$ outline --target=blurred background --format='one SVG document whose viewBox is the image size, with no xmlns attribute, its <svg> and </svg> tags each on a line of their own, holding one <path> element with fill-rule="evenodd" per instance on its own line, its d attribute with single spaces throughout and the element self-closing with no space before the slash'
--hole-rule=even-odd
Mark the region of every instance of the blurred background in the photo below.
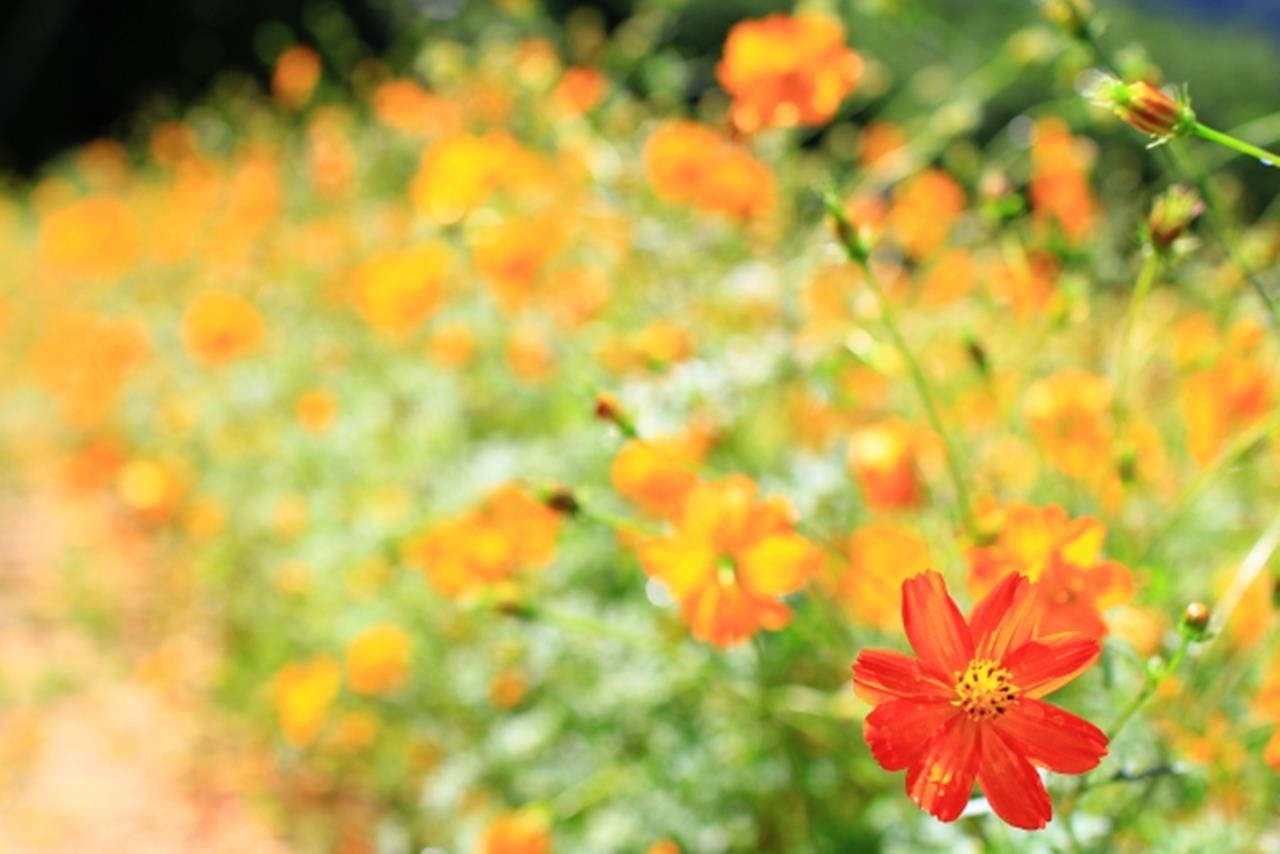
<svg viewBox="0 0 1280 854">
<path fill-rule="evenodd" d="M 489 3 L 460 0 L 21 0 L 0 4 L 0 169 L 28 174 L 62 150 L 101 135 L 125 135 L 150 116 L 174 112 L 208 90 L 219 77 L 248 74 L 264 82 L 277 53 L 293 41 L 311 41 L 346 54 L 388 55 L 391 62 L 411 63 L 414 44 L 432 28 L 463 14 L 482 14 Z M 1230 122 L 1257 115 L 1256 105 L 1244 102 L 1246 92 L 1280 91 L 1280 65 L 1273 60 L 1280 45 L 1280 4 L 1273 0 L 1093 0 L 1117 43 L 1138 36 L 1175 79 L 1195 79 L 1197 96 Z M 858 6 L 898 7 L 899 32 L 877 33 L 877 43 L 902 40 L 902 50 L 878 51 L 903 63 L 938 61 L 937 52 L 958 44 L 941 36 L 943 27 L 967 31 L 977 52 L 1020 22 L 1038 18 L 1038 0 L 841 0 L 855 21 Z M 669 35 L 669 50 L 708 69 L 733 21 L 795 6 L 784 0 L 700 0 L 688 3 L 665 1 L 663 6 L 684 6 L 678 24 Z M 625 0 L 582 3 L 571 0 L 548 0 L 544 5 L 560 17 L 583 5 L 597 10 L 610 28 L 627 19 L 639 4 Z M 694 87 L 714 84 L 709 70 L 692 78 Z"/>
</svg>

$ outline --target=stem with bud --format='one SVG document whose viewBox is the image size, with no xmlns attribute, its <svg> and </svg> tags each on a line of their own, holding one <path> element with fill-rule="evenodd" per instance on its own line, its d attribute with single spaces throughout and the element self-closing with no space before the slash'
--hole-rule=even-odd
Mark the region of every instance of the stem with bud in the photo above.
<svg viewBox="0 0 1280 854">
<path fill-rule="evenodd" d="M 824 197 L 826 208 L 833 221 L 835 234 L 849 260 L 859 265 L 876 300 L 885 326 L 896 348 L 907 367 L 913 383 L 922 402 L 932 429 L 942 440 L 946 465 L 952 481 L 964 528 L 972 537 L 977 535 L 977 526 L 964 477 L 952 439 L 944 424 L 934 400 L 931 388 L 921 367 L 911 350 L 897 323 L 893 307 L 869 264 L 870 249 L 857 232 L 835 193 L 829 190 Z"/>
</svg>

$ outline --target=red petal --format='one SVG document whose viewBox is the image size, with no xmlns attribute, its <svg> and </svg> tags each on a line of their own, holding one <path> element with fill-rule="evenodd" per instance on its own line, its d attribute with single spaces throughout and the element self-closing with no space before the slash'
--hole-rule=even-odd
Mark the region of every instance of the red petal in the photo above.
<svg viewBox="0 0 1280 854">
<path fill-rule="evenodd" d="M 912 765 L 922 756 L 934 738 L 939 736 L 951 719 L 963 715 L 957 708 L 944 701 L 922 701 L 910 699 L 901 699 L 878 705 L 864 720 L 864 735 L 874 757 L 885 770 L 898 771 Z"/>
<path fill-rule="evenodd" d="M 1024 575 L 1010 573 L 975 607 L 970 620 L 970 626 L 979 657 L 1000 661 L 1007 652 L 1020 646 L 1031 638 L 1037 618 L 1035 587 Z"/>
<path fill-rule="evenodd" d="M 957 819 L 968 802 L 978 770 L 980 737 L 979 728 L 962 713 L 951 718 L 943 731 L 934 737 L 918 760 L 909 769 L 906 780 L 907 793 L 920 807 L 941 821 L 948 822 Z"/>
<path fill-rule="evenodd" d="M 861 652 L 853 667 L 853 679 L 855 691 L 861 699 L 874 705 L 901 698 L 926 699 L 949 699 L 953 690 L 951 686 L 926 668 L 917 660 L 903 654 L 884 650 L 868 649 Z"/>
<path fill-rule="evenodd" d="M 925 665 L 948 676 L 964 671 L 973 657 L 973 641 L 968 627 L 960 611 L 948 594 L 942 576 L 936 572 L 927 572 L 905 580 L 902 589 L 902 607 L 904 628 L 914 650 Z"/>
<path fill-rule="evenodd" d="M 1069 682 L 1095 662 L 1100 653 L 1100 647 L 1096 639 L 1077 633 L 1064 633 L 1039 638 L 1022 645 L 1005 657 L 1002 663 L 1012 673 L 1012 680 L 1024 697 L 1038 697 L 1046 695 Z"/>
<path fill-rule="evenodd" d="M 1108 739 L 1101 730 L 1089 722 L 1048 703 L 1033 699 L 1022 699 L 993 723 L 1008 742 L 1035 764 L 1059 773 L 1080 774 L 1095 768 L 1108 751 Z"/>
<path fill-rule="evenodd" d="M 1052 806 L 1047 792 L 1035 769 L 1028 760 L 1009 744 L 996 729 L 988 727 L 982 732 L 980 769 L 978 776 L 980 785 L 995 813 L 1010 825 L 1027 830 L 1037 830 L 1045 827 L 1052 816 Z"/>
</svg>

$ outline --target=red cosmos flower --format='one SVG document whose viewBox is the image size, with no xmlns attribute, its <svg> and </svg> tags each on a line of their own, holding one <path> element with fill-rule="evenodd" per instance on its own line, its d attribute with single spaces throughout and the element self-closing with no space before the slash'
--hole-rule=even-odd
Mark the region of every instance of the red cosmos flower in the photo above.
<svg viewBox="0 0 1280 854">
<path fill-rule="evenodd" d="M 875 707 L 864 720 L 864 734 L 875 759 L 888 771 L 907 770 L 906 791 L 919 806 L 943 822 L 957 819 L 965 807 L 976 779 L 996 814 L 1013 826 L 1025 829 L 1042 829 L 1052 817 L 1051 802 L 1035 767 L 1076 775 L 1094 768 L 1107 752 L 1108 738 L 1097 726 L 1038 699 L 1067 683 L 1092 663 L 1101 651 L 1097 641 L 1079 633 L 1037 635 L 1034 586 L 1026 577 L 1011 573 L 976 606 L 967 624 L 937 572 L 927 572 L 903 581 L 902 604 L 904 628 L 918 659 L 885 650 L 863 650 L 853 668 L 855 691 Z"/>
</svg>

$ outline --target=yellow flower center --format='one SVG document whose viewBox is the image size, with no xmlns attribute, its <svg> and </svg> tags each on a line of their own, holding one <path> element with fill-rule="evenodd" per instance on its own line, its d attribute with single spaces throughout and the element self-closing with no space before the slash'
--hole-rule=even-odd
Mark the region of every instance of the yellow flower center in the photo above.
<svg viewBox="0 0 1280 854">
<path fill-rule="evenodd" d="M 992 719 L 1004 713 L 1008 707 L 1017 702 L 1021 692 L 1012 681 L 1012 673 L 997 662 L 989 659 L 974 659 L 963 673 L 957 672 L 953 705 L 962 708 L 971 720 L 978 721 Z"/>
</svg>

